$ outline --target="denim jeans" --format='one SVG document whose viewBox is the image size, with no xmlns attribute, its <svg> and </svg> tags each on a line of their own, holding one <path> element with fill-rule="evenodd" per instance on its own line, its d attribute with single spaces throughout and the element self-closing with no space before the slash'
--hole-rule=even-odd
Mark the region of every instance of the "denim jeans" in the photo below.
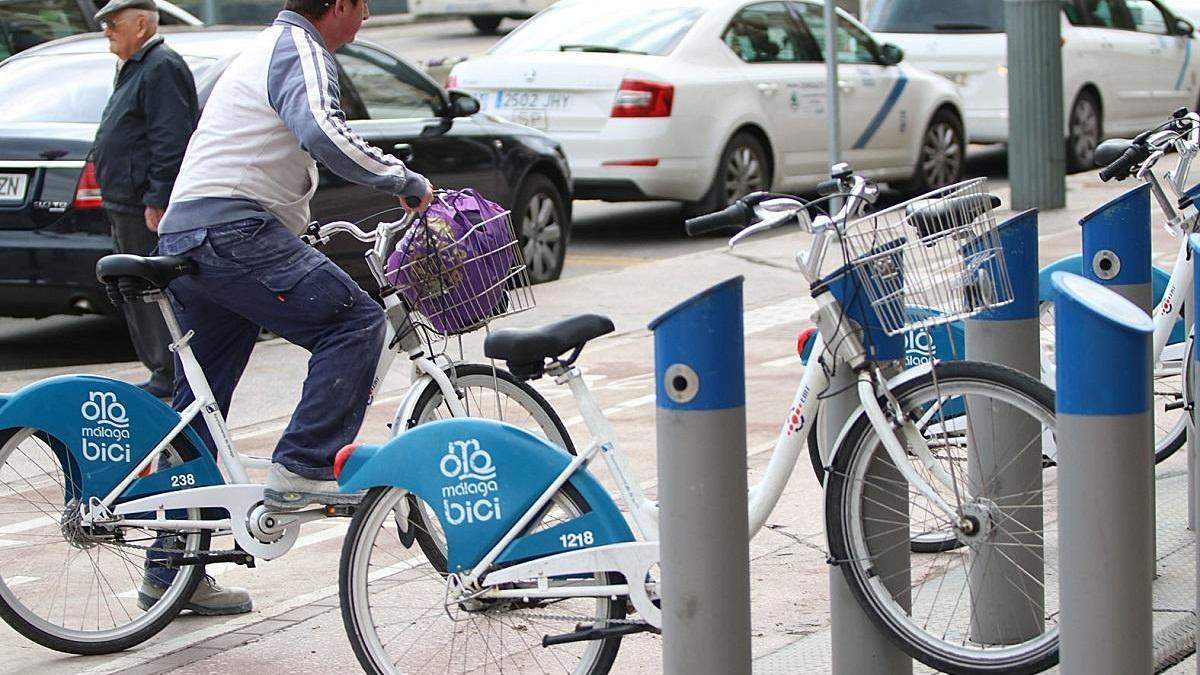
<svg viewBox="0 0 1200 675">
<path fill-rule="evenodd" d="M 273 460 L 297 474 L 311 479 L 332 480 L 333 459 L 338 449 L 354 440 L 364 416 L 386 326 L 383 311 L 350 277 L 322 253 L 309 246 L 272 217 L 265 216 L 192 231 L 162 235 L 158 248 L 161 254 L 187 256 L 198 262 L 198 274 L 178 278 L 169 286 L 171 300 L 183 331 L 195 330 L 190 345 L 204 371 L 223 415 L 227 415 L 233 392 L 244 370 L 262 327 L 311 352 L 300 401 L 273 454 Z M 195 398 L 177 363 L 173 407 L 181 411 Z M 202 420 L 194 426 L 212 450 L 216 448 Z"/>
</svg>

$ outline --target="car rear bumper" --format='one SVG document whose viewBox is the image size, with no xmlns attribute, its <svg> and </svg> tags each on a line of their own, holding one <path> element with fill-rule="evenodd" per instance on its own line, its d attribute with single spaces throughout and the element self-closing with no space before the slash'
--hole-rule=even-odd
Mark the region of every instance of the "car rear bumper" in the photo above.
<svg viewBox="0 0 1200 675">
<path fill-rule="evenodd" d="M 610 120 L 602 132 L 556 133 L 569 161 L 577 199 L 597 198 L 615 201 L 646 199 L 699 200 L 708 190 L 715 159 L 696 154 L 680 154 L 689 150 L 703 150 L 693 141 L 688 141 L 678 128 L 668 129 L 668 119 L 631 120 Z"/>
<path fill-rule="evenodd" d="M 116 314 L 115 310 L 95 276 L 95 265 L 100 258 L 112 252 L 112 242 L 109 236 L 86 234 L 55 235 L 29 231 L 0 231 L 0 317 L 37 318 L 59 314 Z"/>
</svg>

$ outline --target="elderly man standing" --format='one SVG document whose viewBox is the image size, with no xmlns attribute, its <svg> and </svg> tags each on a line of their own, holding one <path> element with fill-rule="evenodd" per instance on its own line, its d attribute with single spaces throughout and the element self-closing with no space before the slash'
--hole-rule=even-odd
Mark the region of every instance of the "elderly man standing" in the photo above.
<svg viewBox="0 0 1200 675">
<path fill-rule="evenodd" d="M 158 223 L 165 212 L 189 139 L 196 126 L 198 113 L 196 90 L 191 72 L 181 57 L 158 36 L 158 11 L 154 0 L 112 0 L 96 14 L 113 53 L 120 59 L 113 92 L 100 120 L 93 153 L 105 211 L 110 223 L 116 252 L 147 255 L 156 247 Z M 123 311 L 137 355 L 151 373 L 149 380 L 139 386 L 153 395 L 169 399 L 174 389 L 174 358 L 168 347 L 171 339 L 157 304 L 125 303 Z"/>
</svg>

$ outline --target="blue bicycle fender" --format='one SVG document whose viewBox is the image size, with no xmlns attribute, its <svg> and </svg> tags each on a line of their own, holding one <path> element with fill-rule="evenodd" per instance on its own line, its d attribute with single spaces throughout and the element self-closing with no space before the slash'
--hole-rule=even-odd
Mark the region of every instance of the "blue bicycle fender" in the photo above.
<svg viewBox="0 0 1200 675">
<path fill-rule="evenodd" d="M 1082 274 L 1083 259 L 1081 255 L 1073 255 L 1058 260 L 1039 270 L 1039 302 L 1054 301 L 1054 290 L 1050 280 L 1053 273 L 1060 270 L 1070 272 L 1074 274 Z M 1170 282 L 1170 272 L 1156 266 L 1151 266 L 1152 302 L 1156 306 L 1160 303 Z M 1181 317 L 1175 324 L 1168 340 L 1168 344 L 1176 344 L 1182 342 L 1186 337 L 1186 327 Z"/>
<path fill-rule="evenodd" d="M 0 430 L 31 426 L 49 435 L 43 437 L 71 477 L 66 486 L 66 499 L 86 501 L 91 497 L 105 497 L 180 421 L 180 416 L 167 405 L 135 386 L 115 379 L 91 375 L 66 375 L 47 379 L 31 384 L 4 398 L 0 406 Z M 182 432 L 197 451 L 194 457 L 169 471 L 157 472 L 135 480 L 122 494 L 118 502 L 187 487 L 222 485 L 224 481 L 210 453 L 199 437 L 189 427 Z"/>
<path fill-rule="evenodd" d="M 359 445 L 345 460 L 338 475 L 341 491 L 350 492 L 382 486 L 400 487 L 413 493 L 435 510 L 446 535 L 450 572 L 473 568 L 526 512 L 573 459 L 566 452 L 516 426 L 489 420 L 463 418 L 437 421 L 415 427 L 383 445 Z M 580 469 L 568 480 L 590 505 L 591 512 L 534 534 L 518 537 L 505 548 L 497 562 L 515 562 L 572 550 L 635 540 L 612 498 L 586 469 Z"/>
</svg>

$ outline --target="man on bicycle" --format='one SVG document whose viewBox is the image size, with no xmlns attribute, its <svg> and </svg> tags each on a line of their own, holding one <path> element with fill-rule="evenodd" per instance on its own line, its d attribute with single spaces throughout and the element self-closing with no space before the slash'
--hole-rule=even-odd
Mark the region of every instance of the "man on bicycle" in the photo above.
<svg viewBox="0 0 1200 675">
<path fill-rule="evenodd" d="M 214 88 L 190 142 L 167 211 L 159 227 L 159 253 L 188 256 L 198 263 L 198 273 L 174 280 L 169 291 L 183 331 L 196 330 L 190 344 L 206 374 L 222 412 L 227 414 L 233 391 L 246 365 L 262 327 L 312 352 L 301 400 L 275 449 L 266 482 L 265 500 L 269 509 L 296 510 L 308 504 L 355 504 L 360 496 L 340 494 L 331 469 L 336 451 L 355 437 L 365 414 L 385 326 L 383 311 L 343 270 L 297 237 L 309 223 L 309 201 L 319 182 L 315 158 L 343 178 L 406 198 L 419 198 L 418 210 L 426 209 L 432 198 L 432 185 L 397 159 L 378 151 L 349 129 L 340 106 L 337 71 L 332 52 L 353 40 L 368 14 L 368 0 L 288 0 L 273 24 L 228 66 Z M 195 397 L 178 366 L 175 379 L 174 408 L 182 411 Z M 148 576 L 164 591 L 170 570 L 152 568 Z M 214 448 L 205 424 L 197 424 L 197 431 Z"/>
</svg>

